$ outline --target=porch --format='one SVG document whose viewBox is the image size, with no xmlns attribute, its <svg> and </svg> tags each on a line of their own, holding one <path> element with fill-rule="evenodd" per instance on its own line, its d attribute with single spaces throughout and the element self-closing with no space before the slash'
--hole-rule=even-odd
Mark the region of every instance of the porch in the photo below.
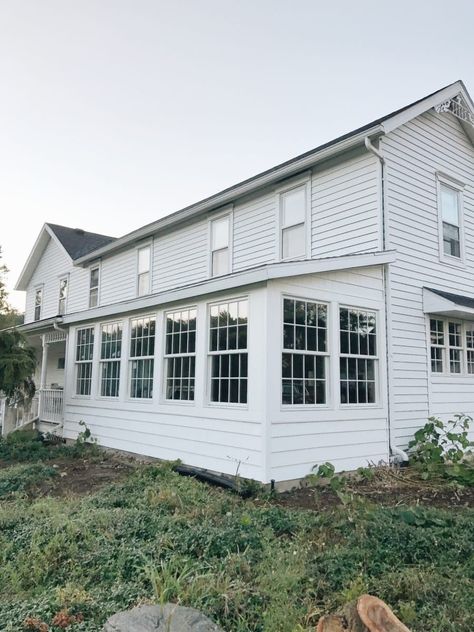
<svg viewBox="0 0 474 632">
<path fill-rule="evenodd" d="M 27 336 L 30 343 L 36 351 L 37 363 L 34 380 L 37 387 L 35 395 L 30 402 L 9 405 L 5 399 L 0 399 L 0 433 L 4 436 L 15 430 L 31 425 L 43 432 L 56 432 L 61 428 L 63 423 L 65 355 L 67 332 L 58 330 L 54 330 L 38 335 Z"/>
</svg>

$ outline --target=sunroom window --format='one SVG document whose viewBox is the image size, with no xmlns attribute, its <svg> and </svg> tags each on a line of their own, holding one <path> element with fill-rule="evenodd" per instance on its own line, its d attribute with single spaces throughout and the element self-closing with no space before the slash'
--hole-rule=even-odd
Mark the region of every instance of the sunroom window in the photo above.
<svg viewBox="0 0 474 632">
<path fill-rule="evenodd" d="M 461 228 L 460 213 L 460 191 L 443 183 L 440 183 L 440 198 L 443 239 L 443 253 L 448 256 L 461 259 L 461 236 L 460 232 Z"/>
<path fill-rule="evenodd" d="M 131 321 L 130 352 L 130 397 L 140 399 L 150 399 L 153 395 L 155 335 L 156 326 L 154 317 L 142 317 Z"/>
<path fill-rule="evenodd" d="M 306 186 L 302 186 L 282 193 L 280 194 L 281 250 L 281 259 L 289 259 L 304 256 L 306 252 Z"/>
<path fill-rule="evenodd" d="M 445 339 L 444 328 L 444 321 L 439 319 L 430 319 L 431 366 L 431 371 L 434 373 L 442 373 L 444 368 Z"/>
<path fill-rule="evenodd" d="M 101 326 L 101 342 L 100 365 L 100 394 L 104 397 L 118 397 L 119 395 L 121 357 L 122 337 L 122 323 L 109 323 Z"/>
<path fill-rule="evenodd" d="M 75 357 L 76 373 L 76 394 L 86 396 L 91 395 L 92 374 L 94 343 L 94 328 L 92 327 L 78 329 L 76 333 L 76 353 Z"/>
<path fill-rule="evenodd" d="M 187 309 L 166 314 L 166 337 L 165 350 L 166 372 L 166 399 L 183 401 L 195 399 L 195 362 L 196 340 L 196 309 Z"/>
<path fill-rule="evenodd" d="M 376 316 L 374 312 L 351 308 L 340 308 L 340 395 L 342 404 L 371 404 L 376 402 L 376 365 L 377 345 Z"/>
<path fill-rule="evenodd" d="M 467 374 L 474 374 L 474 323 L 466 323 L 466 348 L 467 370 Z"/>
<path fill-rule="evenodd" d="M 461 323 L 453 322 L 449 322 L 448 327 L 449 337 L 448 335 L 449 345 L 449 363 L 450 373 L 459 374 L 462 372 L 462 354 L 463 350 L 462 343 L 462 327 Z"/>
<path fill-rule="evenodd" d="M 328 347 L 327 336 L 327 306 L 323 304 L 301 299 L 283 298 L 283 342 L 282 365 L 282 405 L 313 405 L 326 403 L 326 383 Z"/>
</svg>

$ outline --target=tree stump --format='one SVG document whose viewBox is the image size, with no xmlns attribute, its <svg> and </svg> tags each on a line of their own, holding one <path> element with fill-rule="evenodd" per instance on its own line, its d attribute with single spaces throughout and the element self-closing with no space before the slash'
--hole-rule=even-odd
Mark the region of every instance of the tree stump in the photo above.
<svg viewBox="0 0 474 632">
<path fill-rule="evenodd" d="M 394 614 L 384 601 L 370 595 L 363 595 L 357 601 L 347 605 L 340 614 L 326 615 L 319 620 L 316 632 L 411 632 Z"/>
</svg>

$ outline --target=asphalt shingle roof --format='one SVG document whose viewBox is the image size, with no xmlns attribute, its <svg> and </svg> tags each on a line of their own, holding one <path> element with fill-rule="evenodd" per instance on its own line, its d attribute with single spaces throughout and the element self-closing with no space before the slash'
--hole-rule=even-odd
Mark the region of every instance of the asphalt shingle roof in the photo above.
<svg viewBox="0 0 474 632">
<path fill-rule="evenodd" d="M 90 232 L 77 228 L 72 228 L 49 223 L 47 224 L 54 233 L 70 256 L 73 260 L 88 254 L 101 247 L 106 245 L 115 240 L 114 237 L 99 234 Z"/>
</svg>

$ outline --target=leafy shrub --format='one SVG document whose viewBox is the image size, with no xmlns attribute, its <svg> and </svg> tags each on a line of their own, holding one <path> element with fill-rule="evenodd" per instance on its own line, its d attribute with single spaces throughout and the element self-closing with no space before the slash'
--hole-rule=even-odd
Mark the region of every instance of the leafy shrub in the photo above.
<svg viewBox="0 0 474 632">
<path fill-rule="evenodd" d="M 410 455 L 414 461 L 427 464 L 450 463 L 459 463 L 464 457 L 468 448 L 473 445 L 468 438 L 469 428 L 472 418 L 463 414 L 458 414 L 445 423 L 436 417 L 430 417 L 427 423 L 415 433 L 414 438 L 409 444 Z"/>
</svg>

